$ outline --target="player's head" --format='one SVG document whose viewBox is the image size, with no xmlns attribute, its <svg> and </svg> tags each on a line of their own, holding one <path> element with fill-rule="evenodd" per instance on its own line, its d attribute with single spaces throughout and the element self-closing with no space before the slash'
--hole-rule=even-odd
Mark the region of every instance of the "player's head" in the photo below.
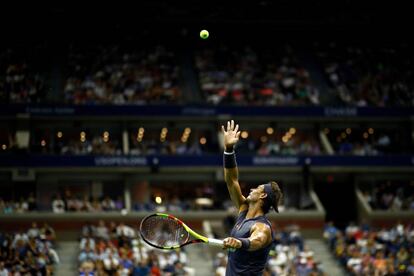
<svg viewBox="0 0 414 276">
<path fill-rule="evenodd" d="M 277 212 L 279 212 L 278 207 L 278 206 L 282 199 L 283 195 L 277 183 L 273 181 L 270 182 L 265 184 L 260 185 L 256 188 L 251 190 L 251 191 L 247 199 L 250 202 L 256 201 L 258 202 L 262 202 L 262 209 L 265 214 L 269 211 L 271 207 Z"/>
</svg>

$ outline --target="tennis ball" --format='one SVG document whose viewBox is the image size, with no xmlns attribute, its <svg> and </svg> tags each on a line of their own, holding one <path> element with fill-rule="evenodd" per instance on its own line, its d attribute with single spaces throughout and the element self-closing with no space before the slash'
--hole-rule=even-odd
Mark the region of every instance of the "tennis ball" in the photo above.
<svg viewBox="0 0 414 276">
<path fill-rule="evenodd" d="M 207 30 L 204 30 L 200 31 L 200 37 L 203 39 L 207 39 L 209 36 L 209 32 Z"/>
</svg>

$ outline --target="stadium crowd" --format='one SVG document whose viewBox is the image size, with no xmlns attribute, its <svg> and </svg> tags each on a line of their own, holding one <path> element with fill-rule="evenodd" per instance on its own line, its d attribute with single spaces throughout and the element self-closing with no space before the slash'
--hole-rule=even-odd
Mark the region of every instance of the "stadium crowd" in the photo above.
<svg viewBox="0 0 414 276">
<path fill-rule="evenodd" d="M 56 238 L 54 229 L 47 224 L 40 226 L 35 222 L 33 222 L 31 227 L 25 231 L 21 230 L 17 232 L 9 233 L 4 231 L 0 231 L 0 275 L 4 276 L 15 275 L 54 275 L 54 267 L 60 263 L 60 260 L 55 248 L 55 242 Z"/>
<path fill-rule="evenodd" d="M 78 196 L 66 191 L 63 197 L 59 194 L 52 200 L 51 208 L 54 213 L 75 212 L 101 212 L 120 211 L 125 208 L 123 199 L 119 195 L 115 200 L 108 196 L 103 196 L 100 198 L 91 198 L 85 195 L 82 199 Z"/>
<path fill-rule="evenodd" d="M 187 255 L 184 250 L 168 251 L 155 250 L 144 243 L 139 236 L 134 228 L 121 222 L 121 223 L 110 222 L 106 223 L 102 220 L 96 225 L 88 224 L 83 226 L 79 247 L 80 252 L 78 256 L 79 270 L 79 275 L 138 275 L 173 275 L 188 276 L 195 275 L 195 270 L 187 265 Z"/>
<path fill-rule="evenodd" d="M 17 46 L 16 47 L 0 48 L 0 103 L 38 103 L 46 97 L 47 89 L 46 78 L 40 69 L 33 65 L 35 61 L 38 51 L 32 49 L 32 52 Z M 33 49 L 37 47 L 32 45 Z"/>
<path fill-rule="evenodd" d="M 412 150 L 411 143 L 404 136 L 405 134 L 396 132 L 391 130 L 369 127 L 365 128 L 359 127 L 353 128 L 345 128 L 341 129 L 337 128 L 325 128 L 325 132 L 336 154 L 343 155 L 350 155 L 369 156 L 393 154 L 400 154 Z M 395 142 L 399 140 L 399 143 Z"/>
<path fill-rule="evenodd" d="M 412 225 L 398 224 L 391 228 L 375 228 L 365 224 L 361 225 L 349 224 L 344 231 L 338 229 L 332 223 L 328 223 L 324 230 L 324 237 L 327 241 L 333 253 L 341 265 L 352 275 L 413 275 L 414 271 L 414 258 L 413 254 L 414 240 L 414 229 Z"/>
<path fill-rule="evenodd" d="M 413 80 L 412 61 L 409 44 L 376 46 L 359 43 L 345 43 L 339 40 L 331 42 L 319 41 L 302 45 L 313 59 L 313 63 L 305 62 L 294 45 L 284 44 L 265 47 L 254 44 L 244 47 L 227 44 L 200 48 L 185 54 L 195 61 L 192 66 L 184 65 L 177 51 L 162 44 L 150 45 L 128 41 L 91 45 L 74 42 L 60 50 L 67 57 L 59 61 L 64 64 L 48 64 L 52 68 L 61 67 L 56 77 L 62 83 L 61 91 L 50 91 L 58 87 L 52 83 L 58 81 L 46 78 L 38 52 L 18 47 L 3 48 L 0 52 L 0 98 L 2 103 L 22 103 L 55 102 L 79 105 L 112 104 L 121 105 L 166 104 L 183 103 L 194 100 L 183 96 L 183 82 L 192 82 L 183 78 L 182 70 L 189 70 L 194 72 L 205 103 L 210 104 L 291 106 L 304 105 L 318 105 L 377 106 L 413 106 Z M 321 96 L 320 80 L 316 77 L 318 70 L 326 77 L 322 80 L 333 92 Z"/>
<path fill-rule="evenodd" d="M 67 191 L 62 195 L 58 192 L 49 203 L 38 201 L 32 193 L 27 197 L 23 197 L 17 201 L 13 200 L 13 198 L 9 196 L 7 200 L 0 197 L 0 214 L 4 214 L 23 213 L 35 211 L 47 211 L 55 213 L 76 212 L 106 212 L 115 211 L 119 212 L 125 208 L 124 201 L 120 196 L 115 198 L 105 195 L 98 198 L 96 197 L 91 197 L 84 195 L 82 198 L 81 194 L 73 194 L 69 191 Z"/>
<path fill-rule="evenodd" d="M 4 198 L 0 197 L 0 214 L 5 213 L 3 214 L 16 213 L 21 213 L 38 210 L 37 203 L 37 201 L 33 193 L 31 193 L 26 197 L 22 197 L 18 200 L 16 201 L 9 198 Z"/>
<path fill-rule="evenodd" d="M 214 105 L 223 104 L 246 105 L 319 105 L 319 91 L 312 83 L 309 73 L 299 61 L 292 48 L 288 45 L 279 48 L 265 49 L 257 49 L 250 47 L 238 48 L 226 45 L 220 47 L 203 49 L 195 53 L 195 66 L 198 76 L 201 89 L 205 97 L 206 102 Z"/>
<path fill-rule="evenodd" d="M 179 70 L 174 52 L 161 45 L 142 50 L 143 44 L 134 47 L 131 43 L 120 43 L 115 45 L 81 46 L 73 44 L 69 49 L 68 58 L 68 70 L 63 91 L 66 103 L 81 105 L 107 104 L 124 105 L 122 104 L 179 103 L 181 96 L 181 92 L 179 84 Z"/>
<path fill-rule="evenodd" d="M 80 127 L 78 131 L 61 129 L 51 130 L 44 130 L 36 129 L 30 133 L 30 143 L 28 151 L 35 154 L 78 155 L 123 155 L 126 147 L 130 155 L 138 156 L 161 155 L 196 155 L 217 154 L 220 150 L 219 142 L 220 136 L 210 129 L 193 130 L 189 127 L 182 129 L 169 129 L 165 127 L 158 129 L 145 129 L 141 127 L 137 129 L 130 129 L 127 147 L 119 131 L 108 129 L 96 130 Z M 241 141 L 237 151 L 244 154 L 254 154 L 262 156 L 281 155 L 321 155 L 324 151 L 316 131 L 292 127 L 288 128 L 273 128 L 269 127 L 265 129 L 258 129 L 244 130 L 241 135 Z M 3 136 L 8 138 L 2 139 L 3 143 L 0 153 L 19 151 L 13 139 L 8 139 L 9 132 L 5 131 Z"/>
<path fill-rule="evenodd" d="M 406 44 L 381 45 L 375 44 L 371 45 L 367 45 L 357 42 L 319 42 L 314 42 L 313 52 L 317 57 L 328 82 L 335 95 L 338 102 L 345 105 L 354 106 L 413 106 L 413 88 L 414 88 L 412 67 L 413 61 L 410 54 L 410 47 Z"/>
<path fill-rule="evenodd" d="M 365 199 L 372 209 L 377 210 L 401 211 L 404 210 L 410 211 L 414 210 L 414 181 L 388 181 L 383 183 L 375 183 L 372 185 L 367 184 L 360 187 Z"/>
</svg>

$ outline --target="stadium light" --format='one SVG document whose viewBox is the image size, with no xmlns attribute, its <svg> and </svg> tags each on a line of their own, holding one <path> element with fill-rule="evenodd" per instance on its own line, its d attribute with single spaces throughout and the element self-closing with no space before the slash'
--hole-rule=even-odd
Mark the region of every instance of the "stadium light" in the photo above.
<svg viewBox="0 0 414 276">
<path fill-rule="evenodd" d="M 266 130 L 266 131 L 268 135 L 272 135 L 274 133 L 274 129 L 272 127 L 268 127 Z"/>
</svg>

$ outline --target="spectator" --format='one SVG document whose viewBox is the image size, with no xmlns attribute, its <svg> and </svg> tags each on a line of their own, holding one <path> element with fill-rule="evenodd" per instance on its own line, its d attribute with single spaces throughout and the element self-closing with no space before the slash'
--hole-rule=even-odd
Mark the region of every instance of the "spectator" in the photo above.
<svg viewBox="0 0 414 276">
<path fill-rule="evenodd" d="M 60 195 L 58 194 L 54 200 L 53 198 L 52 205 L 52 209 L 53 213 L 64 213 L 65 211 L 65 203 L 62 199 Z"/>
<path fill-rule="evenodd" d="M 89 243 L 86 243 L 84 247 L 83 247 L 78 259 L 79 259 L 79 262 L 82 263 L 86 261 L 90 261 L 92 262 L 96 260 L 96 256 L 92 248 L 91 248 Z"/>
<path fill-rule="evenodd" d="M 37 226 L 37 223 L 36 222 L 32 222 L 32 226 L 31 227 L 28 231 L 27 234 L 29 238 L 38 238 L 40 235 L 40 230 Z"/>
<path fill-rule="evenodd" d="M 115 210 L 115 203 L 112 199 L 111 200 L 109 196 L 105 196 L 104 200 L 102 201 L 101 206 L 103 211 L 111 211 Z"/>
<path fill-rule="evenodd" d="M 9 271 L 5 268 L 4 263 L 3 261 L 0 261 L 0 276 L 9 276 Z"/>
<path fill-rule="evenodd" d="M 109 236 L 108 229 L 105 225 L 105 222 L 102 220 L 101 219 L 98 223 L 98 226 L 96 228 L 95 234 L 97 238 L 100 238 L 105 240 L 109 240 Z"/>
</svg>

